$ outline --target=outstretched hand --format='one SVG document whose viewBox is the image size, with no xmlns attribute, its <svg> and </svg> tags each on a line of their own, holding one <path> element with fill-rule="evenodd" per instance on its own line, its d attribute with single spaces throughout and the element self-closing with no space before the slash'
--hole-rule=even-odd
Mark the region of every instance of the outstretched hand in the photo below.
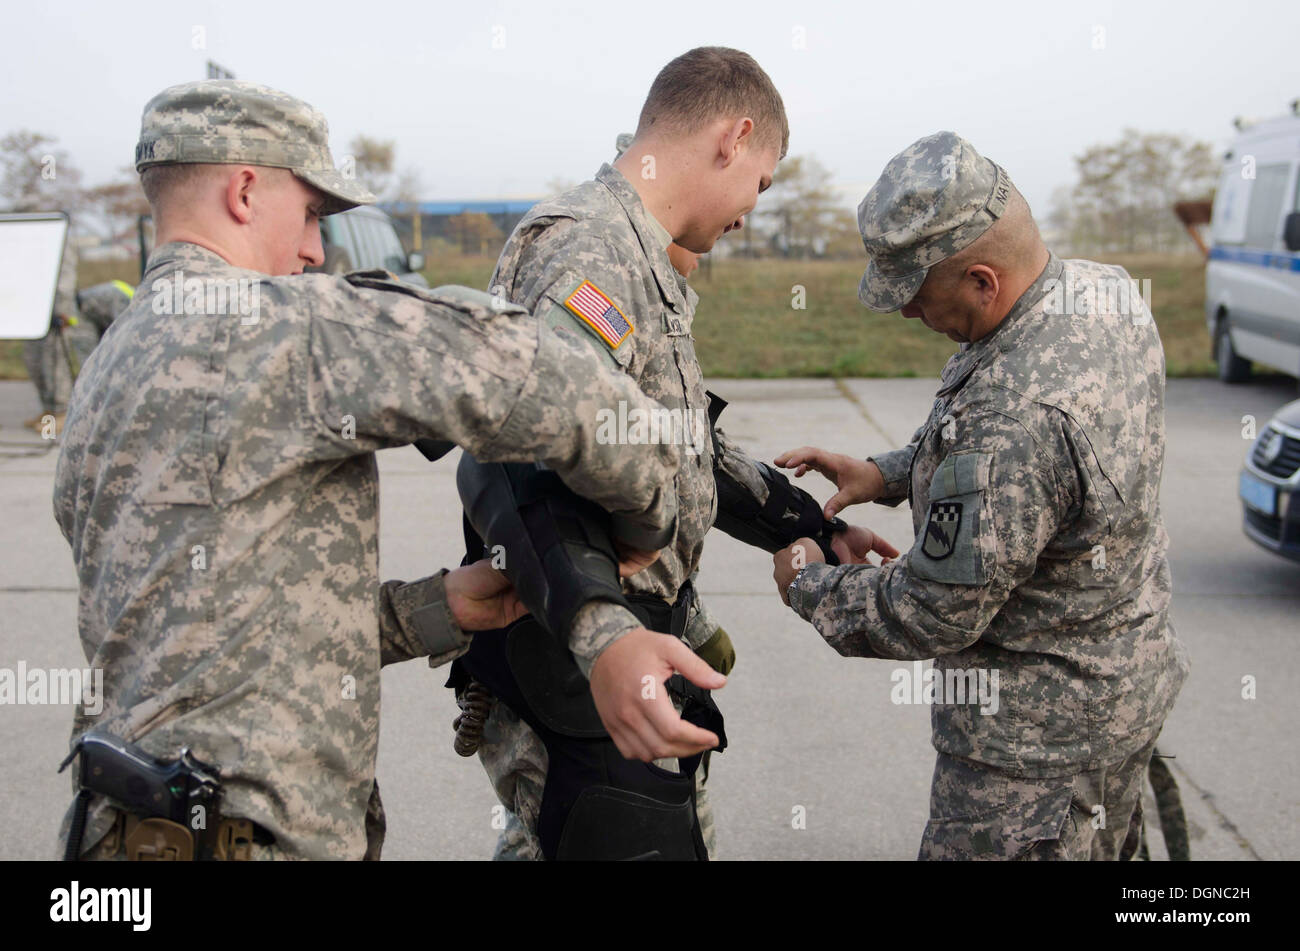
<svg viewBox="0 0 1300 951">
<path fill-rule="evenodd" d="M 805 446 L 782 454 L 773 461 L 780 468 L 795 469 L 794 478 L 800 478 L 809 470 L 815 470 L 837 485 L 838 492 L 824 505 L 823 514 L 829 520 L 849 506 L 875 500 L 885 491 L 884 480 L 879 468 L 875 463 L 813 447 Z"/>
<path fill-rule="evenodd" d="M 868 554 L 873 552 L 880 556 L 882 565 L 898 557 L 900 552 L 886 540 L 869 529 L 851 525 L 844 531 L 836 533 L 833 537 L 831 547 L 842 564 L 869 564 Z"/>
</svg>

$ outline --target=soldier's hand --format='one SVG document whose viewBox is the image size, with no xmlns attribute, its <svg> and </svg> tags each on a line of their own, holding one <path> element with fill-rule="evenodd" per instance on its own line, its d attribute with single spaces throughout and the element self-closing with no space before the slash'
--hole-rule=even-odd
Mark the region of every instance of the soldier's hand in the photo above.
<svg viewBox="0 0 1300 951">
<path fill-rule="evenodd" d="M 485 559 L 451 570 L 444 578 L 448 606 L 461 630 L 488 630 L 505 627 L 527 612 L 507 577 L 491 565 L 490 560 Z"/>
<path fill-rule="evenodd" d="M 824 563 L 825 559 L 817 542 L 810 538 L 805 537 L 799 539 L 791 545 L 773 554 L 774 568 L 773 576 L 779 593 L 785 605 L 789 605 L 788 587 L 800 569 L 811 563 Z"/>
<path fill-rule="evenodd" d="M 620 578 L 627 578 L 647 568 L 658 560 L 660 552 L 656 551 L 646 551 L 632 548 L 615 540 L 614 544 L 619 560 L 619 572 Z"/>
<path fill-rule="evenodd" d="M 868 554 L 874 552 L 881 557 L 881 564 L 887 563 L 900 555 L 899 551 L 887 541 L 870 530 L 859 526 L 850 526 L 844 531 L 835 533 L 832 539 L 831 547 L 842 564 L 869 564 Z"/>
<path fill-rule="evenodd" d="M 848 506 L 872 501 L 880 496 L 885 488 L 882 474 L 875 463 L 813 447 L 800 447 L 777 456 L 773 463 L 782 468 L 795 469 L 794 478 L 802 477 L 809 470 L 815 470 L 836 484 L 838 491 L 826 504 L 823 511 L 826 518 L 831 518 Z"/>
<path fill-rule="evenodd" d="M 712 669 L 678 638 L 637 628 L 619 638 L 601 653 L 592 667 L 590 681 L 592 694 L 602 722 L 624 758 L 647 762 L 666 757 L 685 757 L 716 747 L 719 741 L 715 734 L 683 720 L 674 708 L 664 683 L 675 671 L 703 689 L 718 689 L 725 685 L 726 678 Z"/>
</svg>

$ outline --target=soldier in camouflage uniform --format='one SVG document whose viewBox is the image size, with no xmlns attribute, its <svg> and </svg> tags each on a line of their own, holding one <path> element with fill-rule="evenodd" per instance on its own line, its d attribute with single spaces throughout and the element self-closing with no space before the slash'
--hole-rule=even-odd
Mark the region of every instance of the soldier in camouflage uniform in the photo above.
<svg viewBox="0 0 1300 951">
<path fill-rule="evenodd" d="M 714 669 L 724 675 L 729 675 L 735 667 L 736 655 L 734 644 L 725 630 L 708 609 L 698 592 L 698 567 L 688 580 L 696 590 L 692 615 L 685 639 L 687 644 Z M 703 840 L 711 859 L 717 859 L 716 830 L 711 803 L 707 790 L 712 751 L 705 751 L 696 775 L 696 806 L 699 816 Z M 695 315 L 699 301 L 698 293 L 686 282 L 698 268 L 701 255 L 673 242 L 667 247 L 667 255 L 680 280 L 689 312 Z M 616 137 L 616 161 L 630 147 L 635 138 L 633 133 L 622 133 Z"/>
<path fill-rule="evenodd" d="M 114 321 L 129 305 L 136 290 L 129 284 L 120 280 L 113 280 L 94 285 L 77 292 L 77 303 L 82 319 L 78 324 L 90 327 L 96 343 L 107 331 Z"/>
<path fill-rule="evenodd" d="M 62 349 L 65 343 L 72 355 L 73 364 L 78 373 L 116 317 L 128 306 L 134 294 L 134 288 L 120 279 L 101 283 L 76 292 L 75 297 L 77 317 L 64 321 L 62 332 L 64 344 L 52 337 L 46 345 L 53 356 L 54 369 L 58 377 L 51 376 L 46 378 L 56 379 L 63 392 L 62 405 L 66 406 L 70 375 L 67 356 Z M 63 413 L 56 415 L 56 429 L 62 431 Z"/>
<path fill-rule="evenodd" d="M 76 290 L 78 258 L 69 230 L 65 239 L 51 318 L 51 326 L 44 338 L 24 341 L 23 352 L 24 363 L 41 405 L 41 413 L 23 422 L 25 427 L 38 430 L 43 429 L 47 417 L 54 417 L 54 431 L 61 432 L 72 384 L 67 348 L 72 352 L 75 365 L 79 366 L 93 347 L 84 334 L 78 334 L 78 311 Z"/>
<path fill-rule="evenodd" d="M 786 150 L 788 129 L 780 96 L 754 60 L 735 50 L 704 48 L 686 53 L 660 71 L 642 111 L 637 136 L 613 165 L 601 166 L 594 179 L 531 209 L 508 239 L 491 282 L 492 292 L 533 310 L 560 334 L 582 340 L 667 408 L 688 411 L 702 424 L 710 407 L 691 335 L 696 297 L 670 262 L 667 249 L 674 242 L 693 252 L 705 253 L 722 234 L 741 226 Z M 624 591 L 686 608 L 685 642 L 723 667 L 717 628 L 695 602 L 688 583 L 698 569 L 705 536 L 718 514 L 717 480 L 727 478 L 758 512 L 769 500 L 768 470 L 738 449 L 720 430 L 712 441 L 706 427 L 678 445 L 681 464 L 674 488 L 680 505 L 677 537 L 656 563 L 624 581 Z M 538 827 L 548 776 L 548 750 L 535 730 L 504 701 L 493 705 L 479 755 L 508 814 L 495 857 L 503 859 L 538 859 L 544 854 Z M 624 607 L 605 601 L 573 623 L 567 643 L 594 693 L 603 678 L 640 678 L 648 667 L 623 661 L 620 652 L 634 650 L 636 618 Z M 630 729 L 619 729 L 618 715 L 600 708 L 601 718 L 623 756 L 676 769 L 674 756 Z M 791 497 L 772 518 L 788 527 L 799 521 L 799 501 Z M 850 547 L 871 548 L 870 535 L 858 529 L 851 539 L 836 540 L 847 559 Z M 679 114 L 682 103 L 692 103 L 695 114 Z M 712 824 L 706 804 L 699 824 Z M 820 525 L 820 505 L 812 511 Z"/>
<path fill-rule="evenodd" d="M 80 581 L 79 630 L 87 659 L 104 672 L 103 711 L 94 717 L 79 705 L 72 734 L 98 728 L 140 745 L 150 755 L 171 760 L 185 747 L 222 773 L 222 821 L 252 823 L 238 858 L 376 858 L 384 823 L 375 778 L 381 666 L 421 655 L 437 666 L 466 649 L 466 630 L 499 626 L 521 611 L 502 577 L 482 563 L 415 581 L 378 583 L 377 450 L 425 439 L 455 441 L 490 459 L 544 459 L 567 483 L 647 533 L 671 531 L 676 501 L 663 493 L 678 464 L 673 447 L 606 445 L 595 438 L 597 409 L 620 402 L 655 408 L 624 375 L 611 372 L 591 350 L 551 332 L 525 311 L 464 288 L 419 289 L 378 270 L 341 277 L 300 273 L 322 259 L 318 218 L 374 199 L 332 167 L 324 116 L 293 96 L 243 81 L 205 81 L 168 88 L 146 105 L 136 159 L 161 235 L 137 295 L 88 362 L 74 392 L 53 492 L 56 518 L 72 547 Z M 146 824 L 95 798 L 83 842 L 93 858 L 140 854 L 129 837 Z"/>
<path fill-rule="evenodd" d="M 1153 744 L 1188 672 L 1187 656 L 1168 619 L 1171 583 L 1158 497 L 1164 452 L 1164 360 L 1156 326 L 1123 269 L 1080 260 L 1060 260 L 1043 245 L 1027 206 L 1004 172 L 955 134 L 942 132 L 920 140 L 892 159 L 859 208 L 859 225 L 870 260 L 859 294 L 869 309 L 917 318 L 963 345 L 946 366 L 930 417 L 907 446 L 864 462 L 808 448 L 784 454 L 777 464 L 820 470 L 840 485 L 831 511 L 856 502 L 911 503 L 916 540 L 911 550 L 888 565 L 827 566 L 805 542 L 809 564 L 796 572 L 793 548 L 775 555 L 775 578 L 786 602 L 844 656 L 935 661 L 935 682 L 945 688 L 932 707 L 932 741 L 938 752 L 920 858 L 1116 858 L 1129 830 Z M 973 696 L 980 675 L 992 686 L 992 704 Z"/>
</svg>

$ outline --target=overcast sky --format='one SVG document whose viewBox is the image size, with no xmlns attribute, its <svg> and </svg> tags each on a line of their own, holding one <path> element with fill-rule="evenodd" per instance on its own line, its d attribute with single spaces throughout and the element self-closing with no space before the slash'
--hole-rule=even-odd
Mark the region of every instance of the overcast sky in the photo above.
<svg viewBox="0 0 1300 951">
<path fill-rule="evenodd" d="M 584 180 L 611 154 L 616 133 L 632 130 L 649 84 L 663 63 L 694 45 L 727 45 L 746 50 L 766 68 L 784 97 L 791 125 L 791 154 L 813 154 L 856 202 L 891 156 L 917 138 L 942 128 L 954 129 L 1006 168 L 1034 206 L 1044 213 L 1054 187 L 1073 181 L 1072 157 L 1091 144 L 1117 139 L 1125 128 L 1181 133 L 1226 146 L 1234 116 L 1279 116 L 1300 93 L 1300 1 L 1236 0 L 1229 2 L 920 2 L 740 2 L 468 3 L 317 0 L 309 4 L 189 0 L 160 3 L 59 2 L 5 5 L 0 133 L 25 128 L 54 135 L 93 184 L 131 162 L 143 104 L 164 86 L 202 77 L 209 57 L 243 78 L 283 88 L 325 111 L 336 161 L 357 132 L 397 141 L 397 166 L 418 168 L 427 199 L 537 196 L 552 179 Z"/>
</svg>

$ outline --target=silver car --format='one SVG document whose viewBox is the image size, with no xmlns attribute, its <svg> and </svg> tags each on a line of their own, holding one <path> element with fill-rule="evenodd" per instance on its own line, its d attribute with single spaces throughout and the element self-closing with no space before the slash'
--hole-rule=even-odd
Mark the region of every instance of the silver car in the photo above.
<svg viewBox="0 0 1300 951">
<path fill-rule="evenodd" d="M 1285 557 L 1300 561 L 1300 399 L 1283 406 L 1260 433 L 1248 454 L 1239 479 L 1239 495 L 1243 504 L 1243 527 L 1247 536 L 1262 546 Z"/>
</svg>

